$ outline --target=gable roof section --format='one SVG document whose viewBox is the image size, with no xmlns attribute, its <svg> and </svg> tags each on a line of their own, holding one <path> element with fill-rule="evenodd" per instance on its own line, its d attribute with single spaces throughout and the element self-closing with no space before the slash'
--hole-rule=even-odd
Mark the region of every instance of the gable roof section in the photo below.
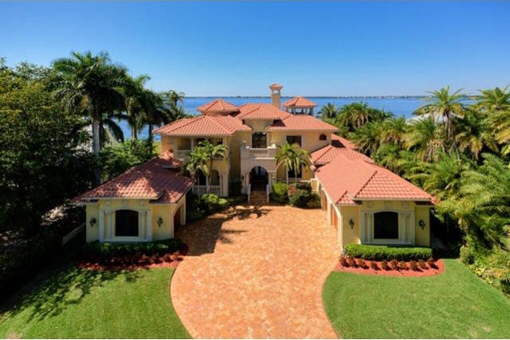
<svg viewBox="0 0 510 340">
<path fill-rule="evenodd" d="M 75 203 L 105 198 L 122 199 L 144 199 L 157 200 L 157 203 L 176 203 L 189 189 L 192 185 L 193 181 L 189 178 L 184 176 L 173 170 L 169 169 L 174 161 L 167 155 L 160 155 L 140 165 L 133 167 L 115 178 L 79 196 L 73 200 Z"/>
<path fill-rule="evenodd" d="M 239 112 L 239 108 L 236 106 L 222 99 L 216 99 L 197 108 L 198 111 L 205 115 L 209 113 L 217 113 L 215 114 L 221 113 L 226 114 Z"/>
<path fill-rule="evenodd" d="M 352 149 L 341 146 L 329 145 L 322 148 L 311 153 L 311 160 L 314 165 L 324 165 L 329 163 L 335 160 L 338 156 L 342 156 L 352 161 L 358 160 L 367 162 L 374 163 L 374 161 L 368 157 L 363 154 Z"/>
<path fill-rule="evenodd" d="M 350 160 L 341 154 L 330 163 L 316 170 L 316 176 L 327 193 L 336 204 L 347 205 L 356 205 L 360 200 L 379 199 L 406 200 L 427 202 L 434 203 L 434 197 L 390 171 L 375 164 L 361 160 Z"/>
<path fill-rule="evenodd" d="M 306 115 L 295 115 L 290 114 L 285 118 L 276 122 L 267 128 L 268 131 L 280 131 L 284 130 L 299 131 L 315 131 L 334 132 L 338 130 L 338 128 L 332 125 L 326 123 L 312 116 Z"/>
<path fill-rule="evenodd" d="M 183 118 L 155 130 L 154 133 L 163 135 L 182 136 L 231 136 L 237 131 L 251 131 L 251 128 L 245 125 L 240 121 L 230 116 L 198 116 L 200 117 L 188 118 Z"/>
<path fill-rule="evenodd" d="M 249 103 L 243 105 L 239 107 L 240 113 L 235 117 L 242 120 L 258 119 L 263 120 L 279 120 L 287 118 L 292 115 L 270 104 L 262 103 L 255 103 L 251 104 Z"/>
<path fill-rule="evenodd" d="M 336 147 L 344 147 L 346 148 L 355 150 L 358 149 L 356 145 L 352 142 L 342 137 L 335 134 L 332 134 L 331 137 L 332 141 L 332 145 Z"/>
<path fill-rule="evenodd" d="M 314 107 L 318 104 L 305 98 L 300 96 L 299 96 L 289 100 L 284 103 L 283 104 L 284 107 L 289 107 L 287 108 L 294 107 L 306 107 L 304 108 L 310 107 Z"/>
</svg>

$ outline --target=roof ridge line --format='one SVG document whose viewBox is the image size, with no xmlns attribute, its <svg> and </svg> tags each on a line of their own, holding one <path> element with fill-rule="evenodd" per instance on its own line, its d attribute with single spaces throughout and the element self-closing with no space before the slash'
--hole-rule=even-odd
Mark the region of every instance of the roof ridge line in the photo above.
<svg viewBox="0 0 510 340">
<path fill-rule="evenodd" d="M 231 131 L 222 124 L 211 117 L 207 116 L 204 117 L 206 117 L 213 122 L 218 126 L 228 133 L 231 134 L 232 134 L 232 131 Z"/>
<path fill-rule="evenodd" d="M 368 185 L 375 176 L 376 175 L 378 171 L 376 170 L 375 169 L 373 173 L 365 183 L 356 193 L 353 197 L 356 198 L 359 193 Z"/>
<path fill-rule="evenodd" d="M 202 115 L 200 116 L 193 117 L 187 118 L 183 118 L 176 120 L 175 121 L 157 129 L 154 133 L 159 130 L 164 128 L 164 127 L 173 125 L 173 124 L 178 122 L 184 119 L 188 120 L 182 124 L 184 125 L 181 125 L 178 127 L 173 128 L 169 131 L 166 132 L 171 132 L 182 127 L 187 126 L 197 120 L 206 116 Z"/>
</svg>

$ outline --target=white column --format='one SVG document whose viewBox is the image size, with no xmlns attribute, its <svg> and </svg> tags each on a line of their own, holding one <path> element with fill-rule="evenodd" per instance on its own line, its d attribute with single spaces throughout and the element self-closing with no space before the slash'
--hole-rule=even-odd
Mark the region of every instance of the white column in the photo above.
<svg viewBox="0 0 510 340">
<path fill-rule="evenodd" d="M 145 212 L 146 230 L 146 241 L 152 241 L 152 214 L 150 210 L 146 210 Z"/>
<path fill-rule="evenodd" d="M 406 239 L 407 220 L 408 214 L 406 213 L 399 213 L 399 221 L 400 219 L 399 228 L 399 233 L 401 241 L 401 243 L 403 243 L 405 244 L 407 240 Z"/>
<path fill-rule="evenodd" d="M 113 239 L 114 234 L 112 224 L 113 217 L 112 219 L 113 211 L 105 211 L 107 228 L 107 236 L 109 240 Z"/>
<path fill-rule="evenodd" d="M 98 223 L 99 231 L 99 241 L 102 242 L 104 241 L 104 211 L 101 209 L 100 208 L 98 217 L 99 219 Z"/>
<path fill-rule="evenodd" d="M 410 236 L 409 234 L 411 244 L 414 245 L 416 244 L 415 237 L 415 212 L 413 211 L 411 212 L 410 213 L 410 221 L 409 225 L 410 231 Z"/>
</svg>

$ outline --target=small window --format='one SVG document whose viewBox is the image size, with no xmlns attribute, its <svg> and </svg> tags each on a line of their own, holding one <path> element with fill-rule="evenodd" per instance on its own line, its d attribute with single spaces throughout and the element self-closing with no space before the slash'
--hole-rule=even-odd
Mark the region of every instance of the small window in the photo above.
<svg viewBox="0 0 510 340">
<path fill-rule="evenodd" d="M 327 140 L 327 136 L 325 134 L 321 134 L 319 137 L 320 142 L 321 141 L 323 141 Z"/>
<path fill-rule="evenodd" d="M 302 140 L 301 136 L 288 136 L 286 137 L 287 143 L 292 144 L 290 145 L 297 144 L 300 148 L 302 145 Z"/>
<path fill-rule="evenodd" d="M 117 210 L 115 213 L 115 236 L 120 237 L 124 236 L 125 237 L 139 237 L 138 213 L 137 211 L 129 210 Z"/>
<path fill-rule="evenodd" d="M 374 239 L 398 239 L 398 213 L 394 212 L 380 212 L 374 214 Z"/>
</svg>

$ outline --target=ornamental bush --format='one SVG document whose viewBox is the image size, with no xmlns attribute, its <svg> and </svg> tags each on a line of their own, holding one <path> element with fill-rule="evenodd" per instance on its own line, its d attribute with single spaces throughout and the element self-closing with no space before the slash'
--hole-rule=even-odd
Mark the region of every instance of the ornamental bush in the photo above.
<svg viewBox="0 0 510 340">
<path fill-rule="evenodd" d="M 427 247 L 411 247 L 389 246 L 366 245 L 354 244 L 350 244 L 345 246 L 346 253 L 351 256 L 368 260 L 372 260 L 376 261 L 396 259 L 400 261 L 421 260 L 419 259 L 426 260 L 432 256 L 432 249 Z"/>
<path fill-rule="evenodd" d="M 286 184 L 277 182 L 272 185 L 272 197 L 275 201 L 283 203 L 287 203 L 289 200 L 288 193 L 288 189 Z"/>
</svg>

